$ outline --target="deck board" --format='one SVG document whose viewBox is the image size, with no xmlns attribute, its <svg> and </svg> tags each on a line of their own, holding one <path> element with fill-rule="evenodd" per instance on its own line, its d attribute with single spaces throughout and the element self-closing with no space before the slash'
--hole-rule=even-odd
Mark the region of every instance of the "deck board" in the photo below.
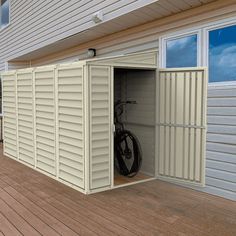
<svg viewBox="0 0 236 236">
<path fill-rule="evenodd" d="M 152 181 L 87 196 L 80 193 L 52 179 L 0 154 L 0 235 L 64 235 L 68 236 L 73 235 L 127 235 L 129 236 L 140 235 L 202 236 L 236 236 L 236 202 L 231 201 L 204 193 L 184 188 L 171 184 L 160 181 Z"/>
</svg>

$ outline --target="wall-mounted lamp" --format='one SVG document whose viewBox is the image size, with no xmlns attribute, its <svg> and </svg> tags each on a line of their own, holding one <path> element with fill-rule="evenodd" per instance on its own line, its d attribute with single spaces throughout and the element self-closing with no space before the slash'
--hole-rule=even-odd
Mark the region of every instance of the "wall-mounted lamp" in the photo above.
<svg viewBox="0 0 236 236">
<path fill-rule="evenodd" d="M 89 48 L 87 52 L 88 57 L 91 58 L 96 56 L 96 49 L 93 48 Z"/>
</svg>

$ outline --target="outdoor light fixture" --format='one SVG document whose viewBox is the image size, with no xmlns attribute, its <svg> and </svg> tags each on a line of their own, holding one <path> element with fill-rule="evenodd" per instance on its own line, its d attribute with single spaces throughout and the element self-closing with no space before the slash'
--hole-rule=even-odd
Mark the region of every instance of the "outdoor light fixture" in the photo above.
<svg viewBox="0 0 236 236">
<path fill-rule="evenodd" d="M 100 11 L 95 13 L 92 15 L 92 21 L 95 23 L 99 23 L 103 21 L 103 12 Z"/>
<path fill-rule="evenodd" d="M 93 48 L 89 48 L 87 52 L 89 58 L 91 58 L 96 56 L 96 49 Z"/>
</svg>

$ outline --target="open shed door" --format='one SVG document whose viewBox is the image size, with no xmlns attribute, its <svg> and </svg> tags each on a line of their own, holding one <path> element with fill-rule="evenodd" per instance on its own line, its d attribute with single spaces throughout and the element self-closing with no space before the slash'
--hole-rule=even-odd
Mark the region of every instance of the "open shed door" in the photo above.
<svg viewBox="0 0 236 236">
<path fill-rule="evenodd" d="M 157 143 L 157 154 L 158 158 L 157 167 L 158 177 L 168 181 L 180 182 L 194 185 L 205 186 L 205 155 L 206 133 L 206 110 L 207 88 L 208 79 L 206 69 L 200 68 L 188 69 L 164 69 L 159 71 L 159 76 L 157 86 L 157 133 L 156 137 Z"/>
</svg>

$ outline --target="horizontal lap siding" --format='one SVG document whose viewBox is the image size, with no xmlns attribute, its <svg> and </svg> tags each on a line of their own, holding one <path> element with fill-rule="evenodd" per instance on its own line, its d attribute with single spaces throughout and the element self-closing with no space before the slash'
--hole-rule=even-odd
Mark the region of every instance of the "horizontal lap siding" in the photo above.
<svg viewBox="0 0 236 236">
<path fill-rule="evenodd" d="M 4 31 L 0 32 L 0 36 L 1 40 L 0 45 L 0 52 L 2 59 L 5 58 L 10 59 L 29 52 L 57 41 L 85 30 L 95 25 L 91 19 L 92 14 L 100 10 L 103 11 L 105 20 L 109 20 L 148 4 L 154 2 L 154 0 L 145 1 L 141 0 L 122 1 L 116 0 L 106 1 L 102 0 L 84 1 L 86 0 L 76 1 L 61 1 L 53 0 L 41 2 L 42 1 L 23 1 L 11 0 L 11 23 Z M 101 33 L 102 36 L 105 33 Z"/>
<path fill-rule="evenodd" d="M 207 144 L 206 178 L 206 187 L 205 191 L 225 197 L 236 200 L 236 87 L 230 87 L 219 86 L 215 87 L 209 87 L 208 98 L 208 121 Z"/>
</svg>

